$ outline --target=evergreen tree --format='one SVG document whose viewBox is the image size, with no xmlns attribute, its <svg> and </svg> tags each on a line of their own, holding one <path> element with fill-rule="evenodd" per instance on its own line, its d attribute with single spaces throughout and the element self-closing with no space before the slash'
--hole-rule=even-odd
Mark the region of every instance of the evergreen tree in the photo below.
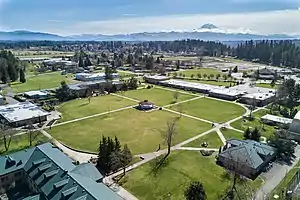
<svg viewBox="0 0 300 200">
<path fill-rule="evenodd" d="M 249 126 L 244 132 L 244 139 L 246 139 L 246 140 L 251 138 L 251 132 Z"/>
<path fill-rule="evenodd" d="M 259 130 L 256 126 L 254 129 L 254 130 L 251 131 L 251 138 L 249 139 L 259 142 L 260 140 L 261 135 Z"/>
<path fill-rule="evenodd" d="M 204 189 L 203 184 L 197 181 L 193 181 L 195 182 L 191 182 L 187 189 L 186 189 L 184 193 L 186 200 L 206 200 L 207 198 L 206 193 Z"/>
<path fill-rule="evenodd" d="M 26 81 L 25 74 L 23 69 L 20 69 L 19 73 L 20 71 L 20 81 L 21 83 L 25 83 Z"/>
<path fill-rule="evenodd" d="M 78 66 L 84 68 L 85 67 L 84 60 L 82 55 L 79 56 L 79 61 Z"/>
</svg>

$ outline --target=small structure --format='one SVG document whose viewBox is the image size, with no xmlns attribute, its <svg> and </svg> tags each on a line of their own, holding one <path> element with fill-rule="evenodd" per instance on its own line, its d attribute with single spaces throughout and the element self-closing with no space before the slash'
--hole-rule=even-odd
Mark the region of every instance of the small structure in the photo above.
<svg viewBox="0 0 300 200">
<path fill-rule="evenodd" d="M 279 126 L 287 127 L 291 124 L 293 120 L 291 119 L 278 116 L 268 114 L 261 117 L 261 121 L 266 124 L 274 125 Z"/>
<path fill-rule="evenodd" d="M 147 100 L 143 100 L 145 101 L 140 102 L 138 106 L 137 105 L 137 109 L 142 110 L 150 110 L 154 108 L 155 107 L 153 103 L 152 103 Z"/>
<path fill-rule="evenodd" d="M 57 199 L 82 200 L 86 199 L 95 200 L 121 200 L 121 197 L 105 185 L 102 181 L 103 176 L 99 172 L 95 166 L 90 163 L 85 163 L 77 165 L 73 164 L 73 160 L 68 157 L 57 148 L 50 143 L 46 143 L 35 147 L 13 153 L 6 156 L 0 156 L 0 194 L 3 195 L 11 193 L 10 189 L 17 191 L 21 189 L 22 193 L 13 193 L 14 197 L 9 199 L 36 199 L 59 200 Z"/>
<path fill-rule="evenodd" d="M 144 80 L 148 83 L 153 84 L 158 84 L 159 82 L 168 80 L 171 79 L 167 76 L 153 75 L 155 76 L 144 76 Z"/>
<path fill-rule="evenodd" d="M 49 97 L 50 95 L 48 92 L 44 91 L 31 91 L 23 93 L 24 97 L 30 99 L 43 99 Z"/>
<path fill-rule="evenodd" d="M 276 75 L 276 72 L 274 70 L 267 68 L 262 68 L 264 69 L 259 69 L 258 72 L 258 78 L 260 79 L 267 80 L 271 80 L 275 79 Z"/>
<path fill-rule="evenodd" d="M 275 92 L 267 92 L 269 93 L 263 92 L 260 92 L 256 93 L 246 94 L 242 96 L 240 101 L 243 103 L 251 105 L 254 103 L 257 106 L 264 106 L 275 101 L 276 96 Z"/>
<path fill-rule="evenodd" d="M 87 73 L 77 73 L 75 76 L 77 77 L 74 79 L 81 81 L 96 81 L 105 80 L 105 75 L 106 77 L 105 73 L 97 73 L 93 74 Z M 112 78 L 115 79 L 119 78 L 119 75 L 117 73 L 113 73 L 115 74 L 112 74 Z"/>
<path fill-rule="evenodd" d="M 231 139 L 226 142 L 222 152 L 218 156 L 217 160 L 217 164 L 229 170 L 234 171 L 239 174 L 243 176 L 247 177 L 253 180 L 262 172 L 268 167 L 270 162 L 275 158 L 276 154 L 276 149 L 272 147 L 262 143 L 251 140 L 243 140 Z"/>
<path fill-rule="evenodd" d="M 9 105 L 0 106 L 0 122 L 8 124 L 13 127 L 19 127 L 27 125 L 30 123 L 40 123 L 46 121 L 47 121 L 47 116 L 51 115 L 50 114 L 50 113 L 45 111 L 36 105 L 29 102 L 20 102 L 20 103 Z"/>
<path fill-rule="evenodd" d="M 293 119 L 291 125 L 290 123 L 289 132 L 291 138 L 297 141 L 300 141 L 300 112 L 299 110 Z"/>
</svg>

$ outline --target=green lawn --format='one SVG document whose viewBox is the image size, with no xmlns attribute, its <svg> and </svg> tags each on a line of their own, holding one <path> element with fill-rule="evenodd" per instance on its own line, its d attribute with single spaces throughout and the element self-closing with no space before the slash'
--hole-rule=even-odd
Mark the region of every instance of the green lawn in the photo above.
<svg viewBox="0 0 300 200">
<path fill-rule="evenodd" d="M 177 110 L 182 109 L 183 113 L 190 115 L 208 120 L 213 122 L 217 122 L 219 123 L 228 121 L 244 114 L 246 110 L 242 107 L 233 103 L 232 103 L 216 100 L 209 98 L 203 98 L 181 104 L 180 104 L 182 108 L 178 106 L 174 106 L 169 109 Z"/>
<path fill-rule="evenodd" d="M 191 147 L 202 148 L 201 144 L 205 142 L 209 143 L 207 148 L 218 148 L 223 145 L 223 144 L 217 133 L 218 132 L 213 132 L 211 133 L 210 133 L 193 141 L 192 142 L 185 145 L 187 147 Z"/>
<path fill-rule="evenodd" d="M 257 83 L 255 84 L 257 88 L 258 87 L 273 89 L 277 89 L 279 85 L 275 85 L 273 88 L 271 85 L 272 84 L 264 83 Z"/>
<path fill-rule="evenodd" d="M 178 61 L 178 60 L 183 61 L 198 60 L 199 60 L 198 57 L 184 56 L 175 56 L 171 57 L 166 57 L 161 59 L 163 60 L 167 60 Z"/>
<path fill-rule="evenodd" d="M 99 141 L 102 135 L 114 137 L 117 136 L 121 142 L 123 144 L 127 143 L 134 154 L 153 152 L 157 150 L 159 144 L 161 144 L 163 149 L 164 145 L 162 134 L 166 133 L 167 122 L 179 116 L 165 111 L 159 111 L 145 112 L 134 109 L 129 109 L 131 110 L 122 111 L 103 116 L 88 119 L 77 122 L 67 124 L 60 126 L 54 127 L 48 132 L 51 134 L 58 140 L 74 148 L 93 152 L 97 151 Z M 176 144 L 208 130 L 210 129 L 210 124 L 205 123 L 185 117 L 182 117 L 179 121 L 176 128 L 177 132 L 172 143 Z"/>
<path fill-rule="evenodd" d="M 260 123 L 260 118 L 265 115 L 268 114 L 268 110 L 260 110 L 256 112 L 255 111 L 252 115 L 256 118 L 252 121 L 250 121 L 246 119 L 241 119 L 234 122 L 230 125 L 233 127 L 240 130 L 246 130 L 248 127 L 253 128 L 258 127 L 260 130 L 261 135 L 267 137 L 271 136 L 275 131 L 276 130 L 273 126 L 267 125 Z"/>
<path fill-rule="evenodd" d="M 160 170 L 156 176 L 152 172 L 151 168 L 152 164 L 148 163 L 128 173 L 123 180 L 121 180 L 122 187 L 123 187 L 141 200 L 164 200 L 168 199 L 177 200 L 181 200 L 185 199 L 184 195 L 184 191 L 191 181 L 199 181 L 203 184 L 208 200 L 212 200 L 221 199 L 219 195 L 224 195 L 224 190 L 231 185 L 231 181 L 224 177 L 225 170 L 217 165 L 213 156 L 207 157 L 202 156 L 198 151 L 174 151 L 169 158 L 166 165 Z M 247 182 L 254 190 L 261 185 L 261 180 L 259 179 L 253 182 L 251 181 Z M 237 183 L 237 188 L 242 189 L 241 183 Z M 246 192 L 246 187 L 242 187 L 245 194 Z"/>
<path fill-rule="evenodd" d="M 2 138 L 0 141 L 0 155 L 3 155 L 18 151 L 28 148 L 30 148 L 29 144 L 28 135 L 26 134 L 18 136 L 16 136 L 12 137 L 11 142 L 9 148 L 7 152 L 5 152 L 5 149 L 4 144 Z M 34 139 L 32 147 L 38 144 L 44 143 L 50 141 L 41 133 L 39 133 L 39 134 L 35 140 Z"/>
<path fill-rule="evenodd" d="M 168 105 L 174 103 L 174 95 L 176 92 L 166 90 L 157 88 L 152 88 L 150 89 L 145 89 L 133 90 L 125 92 L 123 95 L 137 100 L 142 101 L 147 100 L 153 103 L 158 106 L 163 106 Z M 178 98 L 178 102 L 181 101 L 187 100 L 195 97 L 191 95 L 178 93 L 179 94 Z"/>
<path fill-rule="evenodd" d="M 240 140 L 244 139 L 243 133 L 230 129 L 224 129 L 226 130 L 221 130 L 221 132 L 222 132 L 224 136 L 227 140 L 232 138 L 236 139 L 240 139 Z"/>
<path fill-rule="evenodd" d="M 182 71 L 178 71 L 177 74 L 181 74 L 179 73 L 185 74 L 186 77 L 190 77 L 193 73 L 196 78 L 198 76 L 196 75 L 200 73 L 203 77 L 203 74 L 208 74 L 206 75 L 215 74 L 213 75 L 221 74 L 221 77 L 223 73 L 217 70 L 218 69 L 208 68 L 202 68 L 198 69 L 194 69 Z"/>
<path fill-rule="evenodd" d="M 269 196 L 270 198 L 274 198 L 272 197 L 277 194 L 278 195 L 280 196 L 280 200 L 285 198 L 282 195 L 282 190 L 286 191 L 288 185 L 292 179 L 294 175 L 295 176 L 297 172 L 298 170 L 299 172 L 300 162 L 299 160 L 298 163 L 293 167 L 294 168 L 290 170 L 285 177 L 276 187 Z"/>
<path fill-rule="evenodd" d="M 62 119 L 59 121 L 68 121 L 74 119 L 92 115 L 117 109 L 129 106 L 138 104 L 133 101 L 118 97 L 111 95 L 108 95 L 104 96 L 92 97 L 90 103 L 89 102 L 87 98 L 82 99 L 78 99 L 66 102 L 60 105 L 58 110 L 62 113 Z"/>
<path fill-rule="evenodd" d="M 60 72 L 53 72 L 53 73 L 37 75 L 37 76 L 30 77 L 26 79 L 26 83 L 22 83 L 18 82 L 11 83 L 11 86 L 13 90 L 20 93 L 20 92 L 24 92 L 32 90 L 50 89 L 54 88 L 59 87 L 61 82 L 65 80 L 68 84 L 69 83 L 73 82 L 73 78 L 69 75 L 61 75 Z"/>
</svg>

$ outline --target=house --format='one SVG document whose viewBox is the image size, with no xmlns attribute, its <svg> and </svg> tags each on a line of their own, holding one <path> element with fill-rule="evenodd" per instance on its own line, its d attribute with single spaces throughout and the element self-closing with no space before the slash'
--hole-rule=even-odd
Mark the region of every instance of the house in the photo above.
<svg viewBox="0 0 300 200">
<path fill-rule="evenodd" d="M 137 105 L 137 109 L 142 110 L 150 110 L 154 108 L 155 107 L 153 103 L 152 103 L 147 100 L 143 100 L 145 101 L 140 102 L 138 106 Z"/>
<path fill-rule="evenodd" d="M 275 158 L 276 154 L 276 149 L 272 147 L 262 143 L 251 140 L 245 140 L 229 139 L 226 143 L 221 152 L 218 156 L 217 160 L 217 164 L 229 170 L 234 171 L 239 174 L 253 180 L 262 172 L 266 169 L 271 161 Z"/>
<path fill-rule="evenodd" d="M 262 68 L 264 69 L 259 69 L 257 73 L 258 73 L 258 79 L 268 80 L 272 80 L 276 78 L 277 74 L 277 72 L 271 69 L 267 68 Z"/>
<path fill-rule="evenodd" d="M 5 156 L 0 156 L 0 194 L 8 199 L 25 199 L 58 200 L 66 199 L 71 200 L 120 200 L 123 199 L 101 182 L 103 177 L 95 167 L 91 163 L 86 163 L 77 165 L 73 164 L 73 161 L 57 148 L 50 143 L 46 143 L 35 147 L 16 152 Z"/>
<path fill-rule="evenodd" d="M 13 127 L 18 127 L 25 126 L 29 124 L 41 123 L 45 121 L 47 121 L 47 117 L 48 115 L 49 117 L 50 113 L 33 104 L 29 102 L 19 102 L 21 103 L 0 106 L 0 122 L 8 124 Z"/>
<path fill-rule="evenodd" d="M 290 123 L 289 132 L 289 136 L 293 139 L 297 141 L 300 141 L 300 112 L 299 110 L 293 119 L 291 125 Z"/>
</svg>

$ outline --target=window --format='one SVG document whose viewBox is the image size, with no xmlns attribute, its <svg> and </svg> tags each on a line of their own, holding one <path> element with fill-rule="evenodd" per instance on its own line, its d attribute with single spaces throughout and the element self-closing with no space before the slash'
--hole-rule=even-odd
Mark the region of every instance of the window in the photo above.
<svg viewBox="0 0 300 200">
<path fill-rule="evenodd" d="M 6 177 L 2 177 L 1 180 L 1 182 L 4 182 L 5 178 Z"/>
</svg>

